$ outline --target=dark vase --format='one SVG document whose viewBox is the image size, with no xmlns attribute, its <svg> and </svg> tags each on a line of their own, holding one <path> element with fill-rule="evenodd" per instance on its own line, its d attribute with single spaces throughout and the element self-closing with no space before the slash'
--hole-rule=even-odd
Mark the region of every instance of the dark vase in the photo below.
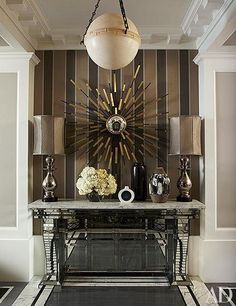
<svg viewBox="0 0 236 306">
<path fill-rule="evenodd" d="M 131 189 L 134 191 L 135 195 L 135 200 L 138 201 L 145 201 L 147 197 L 147 181 L 146 168 L 144 164 L 142 163 L 137 163 L 139 162 L 133 164 L 131 171 Z"/>
<path fill-rule="evenodd" d="M 102 201 L 103 197 L 99 195 L 96 191 L 92 191 L 92 192 L 86 195 L 88 200 L 91 202 L 98 202 Z"/>
</svg>

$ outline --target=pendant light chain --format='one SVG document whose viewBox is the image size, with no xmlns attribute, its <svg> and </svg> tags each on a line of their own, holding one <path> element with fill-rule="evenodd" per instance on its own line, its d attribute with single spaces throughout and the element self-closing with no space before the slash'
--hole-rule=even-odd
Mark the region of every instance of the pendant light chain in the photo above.
<svg viewBox="0 0 236 306">
<path fill-rule="evenodd" d="M 85 33 L 84 33 L 81 41 L 80 44 L 84 44 L 84 39 L 91 24 L 92 23 L 95 16 L 98 8 L 99 8 L 99 5 L 101 0 L 98 0 L 95 6 L 95 8 L 90 19 L 85 31 Z"/>
<path fill-rule="evenodd" d="M 95 8 L 90 19 L 85 31 L 85 33 L 84 33 L 81 41 L 80 44 L 84 44 L 84 39 L 87 33 L 90 26 L 93 21 L 99 7 L 100 1 L 102 0 L 98 0 L 95 6 Z M 121 0 L 119 0 L 121 12 L 122 15 L 125 28 L 125 33 L 126 35 L 129 28 L 128 24 L 128 20 L 126 16 L 125 7 L 124 9 L 123 1 Z"/>
<path fill-rule="evenodd" d="M 129 28 L 128 24 L 128 20 L 126 16 L 125 7 L 124 9 L 123 1 L 121 0 L 119 0 L 120 4 L 120 7 L 124 23 L 125 29 L 125 33 L 126 35 Z"/>
</svg>

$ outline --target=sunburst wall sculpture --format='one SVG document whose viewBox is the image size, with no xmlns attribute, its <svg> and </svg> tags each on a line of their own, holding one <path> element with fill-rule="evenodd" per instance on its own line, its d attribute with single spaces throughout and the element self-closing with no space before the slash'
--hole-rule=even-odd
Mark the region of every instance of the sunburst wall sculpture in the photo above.
<svg viewBox="0 0 236 306">
<path fill-rule="evenodd" d="M 72 120 L 67 123 L 67 153 L 71 153 L 79 150 L 82 154 L 89 153 L 90 157 L 88 164 L 100 163 L 102 160 L 110 170 L 122 160 L 124 163 L 127 158 L 127 160 L 137 162 L 141 160 L 146 152 L 151 156 L 155 156 L 156 148 L 159 140 L 155 133 L 159 129 L 156 124 L 149 124 L 147 120 L 161 116 L 166 116 L 169 112 L 161 113 L 156 113 L 155 109 L 153 114 L 145 117 L 145 123 L 143 116 L 143 108 L 155 101 L 162 101 L 166 98 L 167 94 L 150 101 L 145 101 L 142 97 L 151 84 L 150 82 L 145 88 L 143 80 L 137 85 L 135 91 L 133 86 L 140 70 L 139 64 L 128 87 L 124 82 L 119 91 L 117 82 L 116 73 L 112 72 L 111 82 L 108 84 L 107 88 L 103 88 L 100 92 L 98 88 L 91 88 L 89 84 L 86 84 L 86 90 L 82 89 L 77 82 L 71 80 L 76 89 L 82 93 L 89 101 L 88 105 L 80 101 L 73 102 L 67 101 L 62 101 L 73 109 L 71 112 L 66 111 L 67 117 L 71 116 Z"/>
</svg>

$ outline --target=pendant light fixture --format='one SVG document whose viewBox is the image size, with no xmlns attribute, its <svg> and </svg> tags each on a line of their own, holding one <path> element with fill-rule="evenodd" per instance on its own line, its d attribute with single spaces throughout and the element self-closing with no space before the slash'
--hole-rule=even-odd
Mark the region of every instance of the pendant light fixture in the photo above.
<svg viewBox="0 0 236 306">
<path fill-rule="evenodd" d="M 122 0 L 119 0 L 121 12 L 121 14 L 113 13 L 107 13 L 100 16 L 94 20 L 98 8 L 101 0 L 98 0 L 91 18 L 83 36 L 81 43 L 85 45 L 90 58 L 99 66 L 106 69 L 115 70 L 126 66 L 135 58 L 141 43 L 141 39 L 135 24 L 131 20 L 126 17 L 125 9 Z"/>
</svg>

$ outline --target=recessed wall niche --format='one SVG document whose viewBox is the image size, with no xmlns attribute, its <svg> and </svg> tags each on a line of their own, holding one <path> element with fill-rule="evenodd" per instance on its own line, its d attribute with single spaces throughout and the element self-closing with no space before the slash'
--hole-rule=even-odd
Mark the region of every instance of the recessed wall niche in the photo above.
<svg viewBox="0 0 236 306">
<path fill-rule="evenodd" d="M 169 112 L 168 115 L 193 114 L 198 115 L 198 67 L 192 62 L 198 51 L 193 50 L 140 50 L 133 62 L 123 69 L 116 71 L 117 82 L 121 87 L 123 83 L 129 84 L 139 63 L 141 68 L 134 86 L 134 91 L 143 79 L 144 87 L 151 82 L 151 84 L 142 97 L 144 101 L 154 101 L 143 107 L 143 120 L 163 128 L 163 130 L 156 131 L 155 134 L 160 140 L 152 157 L 144 150 L 143 160 L 147 167 L 148 177 L 152 174 L 156 166 L 163 166 L 172 180 L 171 191 L 172 198 L 177 194 L 176 183 L 178 176 L 178 158 L 174 156 L 168 156 L 168 117 L 151 117 L 156 113 Z M 71 102 L 80 101 L 88 103 L 87 98 L 72 85 L 71 79 L 77 82 L 88 83 L 91 87 L 101 89 L 106 88 L 111 80 L 112 72 L 98 67 L 88 56 L 86 51 L 38 51 L 37 55 L 42 62 L 36 67 L 35 84 L 35 96 L 34 115 L 51 114 L 63 116 L 67 108 L 61 101 L 63 99 Z M 58 156 L 56 162 L 57 166 L 56 175 L 58 182 L 57 193 L 59 197 L 69 198 L 78 196 L 75 186 L 76 179 L 84 166 L 90 159 L 89 152 L 82 154 L 78 151 L 64 157 Z M 41 198 L 42 165 L 43 161 L 41 157 L 34 156 L 34 199 Z M 193 184 L 192 192 L 193 198 L 199 199 L 199 180 L 198 157 L 192 157 L 191 162 L 192 171 L 191 175 Z M 130 185 L 130 169 L 133 161 L 120 162 L 119 182 L 120 186 Z M 167 98 L 160 102 L 156 102 L 157 98 L 168 92 Z M 143 143 L 145 147 L 145 136 Z M 96 166 L 96 160 L 93 165 Z"/>
</svg>

